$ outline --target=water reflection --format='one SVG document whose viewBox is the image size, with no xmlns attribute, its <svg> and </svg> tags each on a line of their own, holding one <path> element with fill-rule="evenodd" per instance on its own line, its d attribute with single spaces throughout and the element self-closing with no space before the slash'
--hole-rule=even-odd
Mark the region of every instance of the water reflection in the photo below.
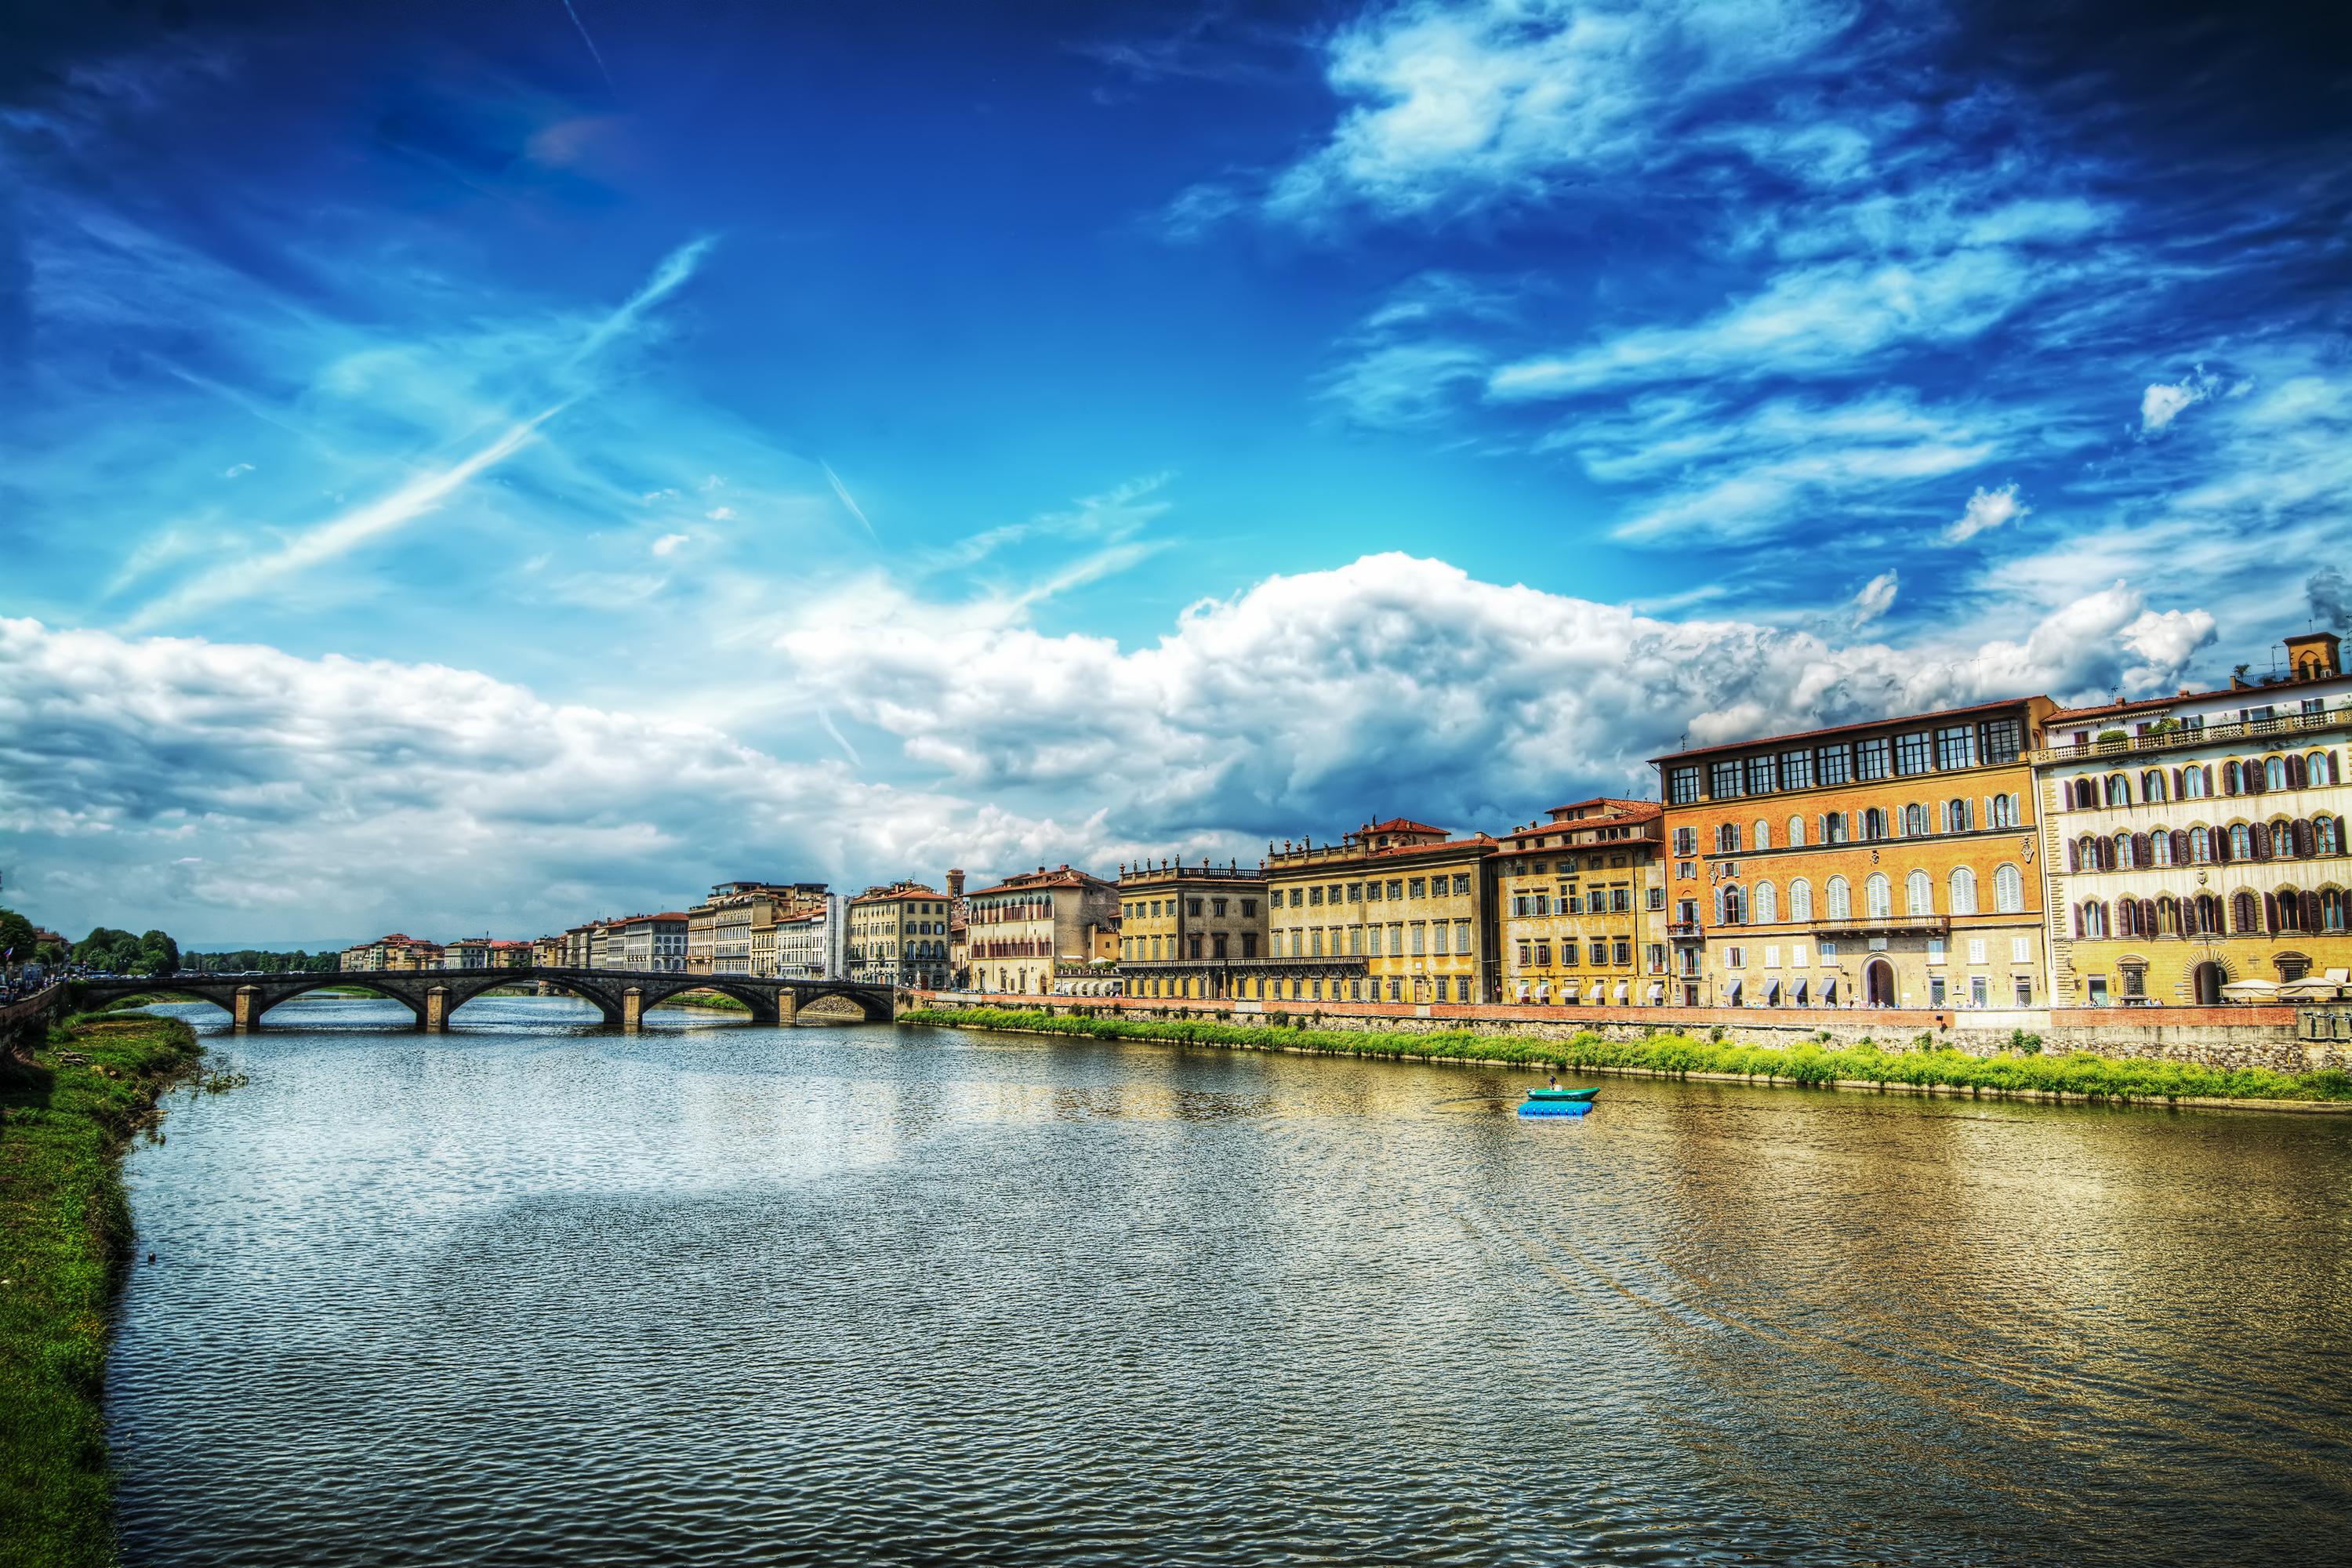
<svg viewBox="0 0 2352 1568">
<path fill-rule="evenodd" d="M 169 1141 L 133 1156 L 134 1206 L 159 1262 L 135 1270 L 109 1377 L 130 1563 L 909 1561 L 1918 1562 L 2253 1560 L 2330 1538 L 2347 1510 L 2347 1189 L 2352 1129 L 2331 1119 L 2166 1115 L 1612 1081 L 1591 1119 L 1527 1122 L 1511 1114 L 1523 1073 L 866 1027 L 775 1028 L 662 1008 L 635 1037 L 597 1030 L 593 1008 L 558 999 L 483 998 L 445 1037 L 381 1033 L 398 1004 L 323 998 L 286 1005 L 261 1035 L 218 1040 L 251 1086 L 173 1104 Z"/>
</svg>

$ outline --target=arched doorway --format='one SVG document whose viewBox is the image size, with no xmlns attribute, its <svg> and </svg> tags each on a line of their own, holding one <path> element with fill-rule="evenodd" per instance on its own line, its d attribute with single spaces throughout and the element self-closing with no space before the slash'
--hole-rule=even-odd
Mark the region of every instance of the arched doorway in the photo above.
<svg viewBox="0 0 2352 1568">
<path fill-rule="evenodd" d="M 1893 1007 L 1896 1002 L 1895 977 L 1891 963 L 1884 958 L 1871 960 L 1864 971 L 1865 1005 L 1874 1007 Z"/>
<path fill-rule="evenodd" d="M 2197 965 L 2192 973 L 2195 1002 L 2200 1005 L 2219 1005 L 2222 1003 L 2221 989 L 2224 978 L 2221 968 L 2217 963 L 2207 961 Z"/>
</svg>

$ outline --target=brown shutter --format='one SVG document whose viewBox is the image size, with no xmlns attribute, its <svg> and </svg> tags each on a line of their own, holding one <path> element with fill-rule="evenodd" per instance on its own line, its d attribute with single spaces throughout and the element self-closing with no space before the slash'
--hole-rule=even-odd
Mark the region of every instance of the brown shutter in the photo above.
<svg viewBox="0 0 2352 1568">
<path fill-rule="evenodd" d="M 2221 777 L 2222 794 L 2233 796 L 2241 793 L 2241 784 L 2242 770 L 2240 763 L 2233 760 L 2222 764 Z"/>
<path fill-rule="evenodd" d="M 2265 893 L 2263 897 L 2263 910 L 2266 930 L 2274 932 L 2280 929 L 2278 901 L 2276 894 Z"/>
<path fill-rule="evenodd" d="M 2302 929 L 2308 933 L 2320 931 L 2322 912 L 2319 894 L 2314 890 L 2301 894 Z"/>
<path fill-rule="evenodd" d="M 2134 865 L 2144 867 L 2151 865 L 2153 860 L 2151 843 L 2148 834 L 2142 832 L 2135 832 L 2132 837 Z"/>
</svg>

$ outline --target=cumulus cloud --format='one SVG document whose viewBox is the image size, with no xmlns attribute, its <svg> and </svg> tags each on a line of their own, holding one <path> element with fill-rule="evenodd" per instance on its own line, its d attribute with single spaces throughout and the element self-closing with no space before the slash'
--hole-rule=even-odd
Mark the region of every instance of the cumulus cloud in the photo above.
<svg viewBox="0 0 2352 1568">
<path fill-rule="evenodd" d="M 1968 500 L 1962 515 L 1946 527 L 1942 535 L 1947 542 L 1958 543 L 2029 514 L 2032 510 L 2019 500 L 2019 485 L 2012 483 L 1992 490 L 1979 486 Z"/>
<path fill-rule="evenodd" d="M 2200 379 L 2192 377 L 2175 384 L 2152 384 L 2147 386 L 2141 400 L 2141 427 L 2144 433 L 2156 433 L 2167 428 L 2183 411 L 2210 395 L 2205 385 Z"/>
</svg>

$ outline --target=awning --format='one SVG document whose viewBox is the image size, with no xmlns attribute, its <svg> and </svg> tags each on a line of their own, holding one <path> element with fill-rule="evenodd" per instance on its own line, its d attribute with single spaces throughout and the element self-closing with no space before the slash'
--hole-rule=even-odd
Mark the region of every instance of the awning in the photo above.
<svg viewBox="0 0 2352 1568">
<path fill-rule="evenodd" d="M 1727 999 L 1728 1005 L 1736 1005 L 1739 1004 L 1743 982 L 1735 979 L 1729 982 Z"/>
<path fill-rule="evenodd" d="M 1648 992 L 1648 1001 L 1650 1005 L 1656 1005 L 1662 1004 L 1664 994 L 1663 983 L 1652 983 Z"/>
<path fill-rule="evenodd" d="M 1824 980 L 1821 1000 L 1823 1005 L 1835 1005 L 1840 980 L 1833 976 Z"/>
<path fill-rule="evenodd" d="M 1586 998 L 1590 1003 L 1599 1004 L 1603 1000 L 1604 987 L 1601 982 L 1595 981 L 1591 985 Z"/>
<path fill-rule="evenodd" d="M 1538 1002 L 1549 1001 L 1550 994 L 1550 985 L 1549 981 L 1539 981 L 1535 986 L 1535 995 Z"/>
<path fill-rule="evenodd" d="M 2231 983 L 2221 987 L 2221 994 L 2225 996 L 2246 1000 L 2268 999 L 2280 990 L 2279 983 L 2255 978 L 2250 978 Z"/>
<path fill-rule="evenodd" d="M 2313 1002 L 2338 1001 L 2352 995 L 2352 985 L 2330 980 L 2309 978 L 2280 986 L 2275 997 L 2281 1001 Z"/>
<path fill-rule="evenodd" d="M 1780 982 L 1776 979 L 1768 982 L 1765 1002 L 1767 1006 L 1779 1005 L 1780 990 Z"/>
<path fill-rule="evenodd" d="M 1620 1004 L 1624 1004 L 1628 1000 L 1629 983 L 1621 981 L 1614 985 L 1612 995 L 1614 1001 Z"/>
<path fill-rule="evenodd" d="M 1529 999 L 1530 990 L 1528 984 L 1523 980 L 1517 984 L 1517 1000 L 1522 1003 L 1526 1002 Z"/>
<path fill-rule="evenodd" d="M 1792 995 L 1792 1005 L 1801 1006 L 1808 1005 L 1808 994 L 1809 982 L 1801 980 L 1796 984 Z"/>
</svg>

